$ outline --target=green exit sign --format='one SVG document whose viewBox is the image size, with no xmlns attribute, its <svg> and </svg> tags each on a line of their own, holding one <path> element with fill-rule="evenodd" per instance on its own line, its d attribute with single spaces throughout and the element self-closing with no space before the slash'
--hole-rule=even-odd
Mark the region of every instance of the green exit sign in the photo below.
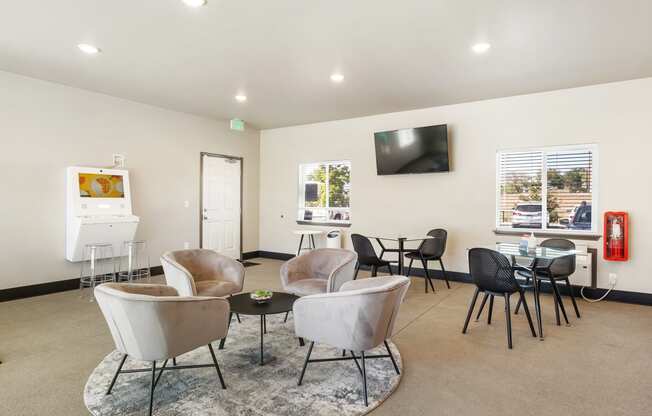
<svg viewBox="0 0 652 416">
<path fill-rule="evenodd" d="M 231 130 L 240 131 L 244 131 L 245 129 L 245 122 L 242 120 L 237 118 L 235 119 L 230 120 L 230 128 Z"/>
</svg>

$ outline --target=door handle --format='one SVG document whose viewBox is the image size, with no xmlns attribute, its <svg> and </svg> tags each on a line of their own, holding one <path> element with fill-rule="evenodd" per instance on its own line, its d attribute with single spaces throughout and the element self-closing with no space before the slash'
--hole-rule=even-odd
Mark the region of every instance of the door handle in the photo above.
<svg viewBox="0 0 652 416">
<path fill-rule="evenodd" d="M 203 218 L 204 220 L 208 220 L 209 219 L 208 216 L 204 215 Z"/>
</svg>

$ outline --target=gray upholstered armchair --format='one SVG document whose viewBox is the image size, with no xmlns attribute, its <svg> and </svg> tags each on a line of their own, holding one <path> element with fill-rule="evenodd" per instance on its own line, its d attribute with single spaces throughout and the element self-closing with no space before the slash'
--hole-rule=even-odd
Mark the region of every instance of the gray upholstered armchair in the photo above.
<svg viewBox="0 0 652 416">
<path fill-rule="evenodd" d="M 390 276 L 350 281 L 342 285 L 339 292 L 307 296 L 297 300 L 294 304 L 293 309 L 296 336 L 311 341 L 298 384 L 301 385 L 308 363 L 325 361 L 348 360 L 360 358 L 363 382 L 365 407 L 368 405 L 365 360 L 373 358 L 390 358 L 396 372 L 399 373 L 399 369 L 386 340 L 391 337 L 400 305 L 410 285 L 410 280 L 402 276 Z M 351 357 L 320 359 L 309 360 L 315 342 L 324 343 L 351 353 Z M 375 355 L 371 357 L 365 357 L 365 352 L 384 344 L 388 355 Z"/>
<path fill-rule="evenodd" d="M 212 297 L 179 297 L 176 289 L 165 285 L 106 283 L 95 288 L 95 297 L 108 325 L 117 350 L 123 354 L 120 364 L 109 386 L 106 394 L 110 394 L 120 373 L 151 372 L 149 415 L 152 415 L 153 394 L 158 381 L 164 371 L 204 367 L 215 367 L 222 387 L 226 388 L 211 342 L 224 338 L 227 334 L 230 309 L 228 300 Z M 213 364 L 180 366 L 176 365 L 175 357 L 196 349 L 202 346 L 208 346 Z M 121 370 L 128 356 L 137 360 L 151 362 L 151 368 L 132 370 Z M 164 361 L 157 376 L 157 361 Z M 169 359 L 175 360 L 173 366 L 167 367 Z"/>
<path fill-rule="evenodd" d="M 338 291 L 344 283 L 353 279 L 358 255 L 355 252 L 343 249 L 320 248 L 293 258 L 282 265 L 280 272 L 282 286 L 285 291 L 300 296 Z"/>
<path fill-rule="evenodd" d="M 161 263 L 163 267 L 167 284 L 175 288 L 181 296 L 209 296 L 222 297 L 241 292 L 244 284 L 245 269 L 241 263 L 229 257 L 220 254 L 213 250 L 205 249 L 191 249 L 166 252 L 161 258 Z"/>
</svg>

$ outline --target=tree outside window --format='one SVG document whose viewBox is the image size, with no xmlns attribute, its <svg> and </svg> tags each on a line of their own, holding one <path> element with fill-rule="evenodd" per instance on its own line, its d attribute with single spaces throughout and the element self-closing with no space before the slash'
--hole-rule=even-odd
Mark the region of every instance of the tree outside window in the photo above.
<svg viewBox="0 0 652 416">
<path fill-rule="evenodd" d="M 301 165 L 300 171 L 299 221 L 310 217 L 310 221 L 350 221 L 350 161 L 338 161 L 336 162 L 324 162 Z M 315 190 L 318 196 L 313 200 L 308 200 L 306 195 L 313 196 Z M 307 210 L 310 215 L 305 215 Z"/>
</svg>

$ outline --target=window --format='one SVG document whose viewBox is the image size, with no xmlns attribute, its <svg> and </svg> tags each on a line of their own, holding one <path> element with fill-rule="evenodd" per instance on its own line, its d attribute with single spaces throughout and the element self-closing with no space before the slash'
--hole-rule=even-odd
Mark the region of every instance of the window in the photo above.
<svg viewBox="0 0 652 416">
<path fill-rule="evenodd" d="M 304 221 L 338 223 L 350 223 L 350 161 L 334 161 L 303 164 L 299 165 L 299 182 L 298 221 Z"/>
<path fill-rule="evenodd" d="M 497 153 L 497 227 L 501 229 L 549 230 L 554 231 L 566 230 L 574 232 L 596 232 L 597 227 L 595 219 L 592 215 L 592 209 L 596 207 L 595 178 L 597 155 L 597 148 L 593 145 L 574 146 L 536 149 L 524 151 L 501 151 Z"/>
</svg>

